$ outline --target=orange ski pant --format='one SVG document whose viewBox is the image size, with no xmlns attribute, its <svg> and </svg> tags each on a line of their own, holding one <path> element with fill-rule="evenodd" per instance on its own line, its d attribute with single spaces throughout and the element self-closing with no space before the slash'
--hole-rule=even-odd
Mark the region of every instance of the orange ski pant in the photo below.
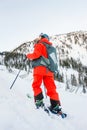
<svg viewBox="0 0 87 130">
<path fill-rule="evenodd" d="M 60 99 L 59 100 L 59 95 L 56 90 L 56 86 L 54 81 L 54 77 L 53 76 L 49 76 L 45 75 L 46 76 L 36 74 L 35 76 L 34 74 L 34 79 L 32 85 L 33 90 L 34 94 L 34 96 L 36 96 L 42 92 L 42 90 L 41 85 L 43 81 L 44 85 L 45 89 L 46 87 L 47 92 L 47 96 L 51 97 L 49 98 L 51 99 L 59 101 Z"/>
</svg>

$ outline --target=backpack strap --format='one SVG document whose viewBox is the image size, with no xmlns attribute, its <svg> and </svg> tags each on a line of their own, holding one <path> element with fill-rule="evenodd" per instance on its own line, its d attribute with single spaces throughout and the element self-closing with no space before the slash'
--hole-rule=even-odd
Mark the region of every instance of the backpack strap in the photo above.
<svg viewBox="0 0 87 130">
<path fill-rule="evenodd" d="M 50 48 L 48 47 L 52 46 L 44 42 L 42 42 L 43 46 L 44 44 L 46 48 Z"/>
</svg>

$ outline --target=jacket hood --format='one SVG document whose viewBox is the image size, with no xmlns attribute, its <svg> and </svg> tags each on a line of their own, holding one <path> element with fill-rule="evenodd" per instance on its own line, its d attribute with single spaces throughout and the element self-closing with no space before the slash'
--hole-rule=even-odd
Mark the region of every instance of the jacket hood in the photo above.
<svg viewBox="0 0 87 130">
<path fill-rule="evenodd" d="M 49 39 L 43 38 L 38 42 L 40 43 L 44 42 L 50 45 L 52 45 L 52 43 L 47 40 Z"/>
</svg>

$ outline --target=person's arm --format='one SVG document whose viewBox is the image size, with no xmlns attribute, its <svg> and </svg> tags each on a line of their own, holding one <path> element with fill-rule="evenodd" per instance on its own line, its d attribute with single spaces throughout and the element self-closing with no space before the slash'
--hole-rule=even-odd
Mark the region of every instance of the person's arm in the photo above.
<svg viewBox="0 0 87 130">
<path fill-rule="evenodd" d="M 28 59 L 33 60 L 39 58 L 41 55 L 41 48 L 40 44 L 36 44 L 38 45 L 35 45 L 34 52 L 32 53 L 30 53 L 26 55 Z"/>
</svg>

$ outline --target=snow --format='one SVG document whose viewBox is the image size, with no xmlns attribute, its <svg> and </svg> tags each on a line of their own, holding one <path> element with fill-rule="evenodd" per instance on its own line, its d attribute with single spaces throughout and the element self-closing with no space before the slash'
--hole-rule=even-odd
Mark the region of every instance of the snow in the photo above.
<svg viewBox="0 0 87 130">
<path fill-rule="evenodd" d="M 73 58 L 76 62 L 77 60 L 79 64 L 80 61 L 83 66 L 87 66 L 87 61 L 84 59 L 87 59 L 87 50 L 86 48 L 87 44 L 86 40 L 84 43 L 84 39 L 82 34 L 84 34 L 86 37 L 86 32 L 82 33 L 84 32 L 73 32 L 75 33 L 70 33 L 70 35 L 68 38 L 68 34 L 62 35 L 64 34 L 60 35 L 56 35 L 51 37 L 51 41 L 55 47 L 57 47 L 59 53 L 58 54 L 60 57 L 60 59 L 64 59 L 69 58 L 69 59 Z M 78 43 L 75 43 L 76 41 L 74 36 L 78 37 Z M 61 49 L 64 49 L 64 55 L 61 51 Z M 68 55 L 67 53 L 68 51 Z"/>
<path fill-rule="evenodd" d="M 36 109 L 34 103 L 33 98 L 33 94 L 31 86 L 32 82 L 32 74 L 29 74 L 26 78 L 22 78 L 18 77 L 18 78 L 14 85 L 12 89 L 10 89 L 10 87 L 15 78 L 15 77 L 18 72 L 18 70 L 14 73 L 10 73 L 2 66 L 0 66 L 0 130 L 37 130 L 35 129 L 44 130 L 68 130 L 86 130 L 87 128 L 86 118 L 87 104 L 87 94 L 82 94 L 81 92 L 76 94 L 75 93 L 71 93 L 67 91 L 65 91 L 64 86 L 65 85 L 58 82 L 55 82 L 57 86 L 57 90 L 59 93 L 61 100 L 62 107 L 64 112 L 66 112 L 68 115 L 69 116 L 65 119 L 60 118 L 62 117 L 52 116 L 51 114 L 51 117 L 46 114 L 42 109 Z M 47 104 L 49 104 L 49 100 L 48 96 L 47 99 L 44 93 L 44 102 Z M 29 100 L 26 95 L 27 95 L 27 92 L 30 96 Z M 21 75 L 25 72 L 21 72 L 20 75 Z"/>
<path fill-rule="evenodd" d="M 70 55 L 69 53 L 70 57 L 74 57 L 73 58 L 78 61 L 79 59 L 83 65 L 86 66 L 87 65 L 87 61 L 85 59 L 87 56 L 87 50 L 86 49 L 81 47 L 77 44 L 78 45 L 72 44 L 72 48 L 73 48 L 70 53 Z M 73 54 L 73 52 L 74 52 L 74 53 Z"/>
</svg>

